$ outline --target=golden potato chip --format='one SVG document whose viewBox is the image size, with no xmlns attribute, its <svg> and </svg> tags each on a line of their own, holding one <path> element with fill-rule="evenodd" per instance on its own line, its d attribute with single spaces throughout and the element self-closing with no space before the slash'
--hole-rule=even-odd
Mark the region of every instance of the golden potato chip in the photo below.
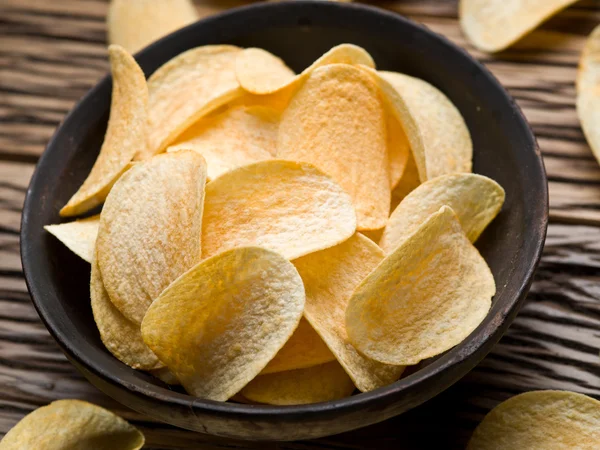
<svg viewBox="0 0 600 450">
<path fill-rule="evenodd" d="M 236 61 L 236 77 L 241 87 L 247 91 L 254 94 L 267 94 L 272 92 L 274 86 L 285 86 L 295 79 L 295 73 L 279 58 L 267 51 L 259 48 L 247 48 L 238 54 Z"/>
<path fill-rule="evenodd" d="M 150 370 L 150 374 L 151 374 L 165 383 L 171 385 L 179 385 L 181 384 L 174 374 L 167 368 L 163 367 L 158 369 Z"/>
<path fill-rule="evenodd" d="M 136 152 L 145 150 L 148 112 L 148 90 L 144 74 L 132 56 L 120 46 L 113 45 L 108 48 L 113 80 L 113 86 L 109 121 L 103 143 L 98 157 L 87 178 L 78 190 L 60 211 L 60 216 L 73 216 L 82 214 L 99 205 L 103 202 L 116 181 L 127 169 Z"/>
<path fill-rule="evenodd" d="M 201 262 L 172 283 L 149 308 L 142 324 L 142 335 L 145 342 L 168 367 L 191 395 L 206 399 L 225 401 L 238 392 L 263 369 L 284 345 L 297 327 L 303 313 L 305 298 L 303 283 L 294 266 L 281 255 L 258 247 L 244 247 L 227 251 Z"/>
<path fill-rule="evenodd" d="M 400 377 L 404 367 L 384 365 L 363 356 L 349 343 L 345 323 L 345 313 L 348 302 L 354 290 L 362 281 L 385 257 L 381 249 L 367 238 L 358 233 L 349 239 L 334 247 L 307 255 L 293 261 L 305 284 L 306 295 L 305 316 L 329 347 L 351 378 L 358 389 L 364 392 L 392 383 Z"/>
<path fill-rule="evenodd" d="M 401 125 L 393 114 L 389 113 L 387 116 L 387 150 L 388 148 L 390 186 L 392 190 L 397 186 L 402 178 L 405 169 L 411 152 L 408 140 Z"/>
<path fill-rule="evenodd" d="M 231 248 L 254 245 L 264 247 L 280 253 L 290 260 L 337 244 L 345 240 L 354 233 L 356 226 L 355 212 L 349 195 L 330 178 L 310 164 L 288 161 L 272 160 L 255 163 L 228 172 L 207 184 L 202 233 L 202 257 L 206 258 Z"/>
<path fill-rule="evenodd" d="M 451 208 L 445 206 L 433 215 L 363 280 L 354 292 L 348 303 L 346 314 L 346 324 L 349 340 L 362 354 L 382 363 L 400 365 L 412 365 L 450 349 L 467 337 L 483 320 L 490 308 L 495 289 L 493 276 L 485 261 L 467 238 Z"/>
<path fill-rule="evenodd" d="M 445 205 L 450 206 L 457 216 L 467 237 L 471 242 L 475 242 L 486 227 L 496 216 L 504 203 L 505 193 L 502 187 L 492 179 L 481 175 L 473 174 L 460 174 L 456 173 L 437 177 L 422 184 L 406 196 L 390 217 L 379 244 L 382 249 L 388 254 L 392 252 L 415 232 L 431 215 Z"/>
<path fill-rule="evenodd" d="M 91 263 L 97 237 L 100 215 L 96 215 L 83 219 L 77 220 L 73 222 L 44 226 L 44 229 L 54 236 L 75 254 L 87 262 Z"/>
<path fill-rule="evenodd" d="M 259 49 L 248 49 L 238 56 L 238 62 L 236 66 L 237 78 L 242 88 L 250 93 L 264 95 L 277 93 L 284 90 L 292 94 L 316 68 L 331 64 L 363 65 L 374 69 L 375 64 L 371 56 L 361 47 L 351 44 L 342 44 L 332 48 L 314 62 L 300 74 L 292 77 L 284 70 L 285 64 L 269 53 Z M 266 71 L 270 70 L 275 65 L 276 76 L 267 76 Z"/>
<path fill-rule="evenodd" d="M 201 252 L 200 242 L 206 170 L 205 162 L 199 154 L 191 151 L 181 151 L 154 157 L 136 165 L 121 177 L 108 196 L 101 215 L 97 243 L 98 261 L 103 282 L 112 302 L 129 321 L 140 324 L 148 307 L 170 283 L 200 260 Z"/>
<path fill-rule="evenodd" d="M 448 173 L 472 171 L 472 143 L 469 131 L 460 113 L 445 95 L 432 85 L 422 80 L 399 73 L 382 71 L 378 74 L 393 86 L 404 101 L 410 113 L 414 119 L 422 139 L 424 154 L 422 160 L 425 165 L 425 178 L 421 177 L 422 182 Z M 419 151 L 418 147 L 412 151 Z M 420 174 L 424 173 L 421 167 Z"/>
<path fill-rule="evenodd" d="M 212 180 L 224 173 L 241 166 L 260 161 L 271 159 L 276 151 L 277 137 L 279 121 L 279 114 L 275 109 L 262 106 L 241 106 L 225 110 L 220 114 L 203 119 L 188 129 L 166 150 L 175 151 L 182 149 L 191 149 L 201 154 L 206 159 L 208 180 Z"/>
<path fill-rule="evenodd" d="M 298 326 L 291 337 L 281 349 L 263 370 L 260 375 L 311 367 L 335 360 L 335 357 L 321 338 L 303 317 Z"/>
<path fill-rule="evenodd" d="M 508 47 L 552 16 L 576 1 L 574 0 L 461 0 L 459 6 L 460 23 L 464 33 L 471 43 L 480 50 L 491 53 L 500 51 Z"/>
<path fill-rule="evenodd" d="M 385 115 L 378 88 L 369 75 L 358 68 L 343 64 L 332 64 L 316 69 L 310 74 L 304 84 L 291 100 L 281 119 L 276 156 L 285 159 L 303 161 L 313 164 L 335 179 L 352 197 L 357 216 L 357 228 L 362 231 L 383 228 L 389 215 L 390 197 L 389 163 L 387 152 Z"/>
<path fill-rule="evenodd" d="M 149 132 L 147 149 L 138 153 L 135 159 L 142 160 L 161 152 L 190 126 L 209 113 L 243 93 L 235 77 L 235 60 L 240 48 L 228 45 L 217 45 L 215 46 L 203 46 L 189 50 L 177 56 L 162 66 L 148 79 L 149 99 Z"/>
<path fill-rule="evenodd" d="M 164 366 L 145 344 L 141 335 L 140 326 L 126 319 L 112 303 L 104 287 L 97 261 L 93 259 L 92 264 L 90 286 L 91 305 L 94 318 L 99 331 L 101 339 L 107 349 L 118 359 L 132 368 L 146 370 L 159 368 Z"/>
<path fill-rule="evenodd" d="M 108 10 L 107 19 L 108 41 L 112 44 L 119 44 L 133 54 L 162 37 L 196 21 L 199 17 L 193 3 L 189 0 L 112 0 Z"/>
<path fill-rule="evenodd" d="M 586 138 L 596 159 L 600 162 L 600 131 L 597 124 L 600 123 L 600 25 L 593 30 L 588 38 L 580 59 L 577 77 L 577 110 L 580 122 Z"/>
<path fill-rule="evenodd" d="M 402 177 L 398 183 L 392 191 L 391 205 L 390 210 L 393 212 L 404 198 L 421 184 L 417 166 L 414 158 L 411 152 L 408 157 Z"/>
<path fill-rule="evenodd" d="M 265 375 L 261 375 L 252 380 L 241 392 L 242 396 L 246 399 L 259 403 L 277 405 L 296 405 L 322 402 L 340 399 L 351 395 L 354 390 L 354 385 L 349 377 L 337 361 L 307 368 Z"/>
<path fill-rule="evenodd" d="M 591 450 L 598 450 L 600 441 L 600 402 L 586 395 L 564 391 L 532 391 L 515 396 L 495 407 L 484 419 L 475 431 L 468 446 L 467 450 Z"/>
<path fill-rule="evenodd" d="M 121 418 L 101 407 L 79 400 L 59 400 L 37 409 L 26 416 L 6 434 L 0 443 L 0 449 L 5 450 L 110 450 L 114 449 L 125 450 L 137 450 L 142 448 L 145 442 L 143 434 L 137 429 Z"/>
</svg>

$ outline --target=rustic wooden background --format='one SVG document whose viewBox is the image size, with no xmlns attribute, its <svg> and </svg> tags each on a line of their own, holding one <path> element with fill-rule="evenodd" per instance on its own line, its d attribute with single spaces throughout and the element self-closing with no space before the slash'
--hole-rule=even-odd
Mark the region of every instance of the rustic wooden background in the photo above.
<svg viewBox="0 0 600 450">
<path fill-rule="evenodd" d="M 68 363 L 34 312 L 24 283 L 19 256 L 19 221 L 24 195 L 35 164 L 58 123 L 77 100 L 107 71 L 105 32 L 106 0 L 0 0 L 0 437 L 28 412 L 53 400 L 64 398 L 86 399 L 112 409 L 140 427 L 146 435 L 148 449 L 226 448 L 307 449 L 426 449 L 433 448 L 462 449 L 476 424 L 495 404 L 515 394 L 534 389 L 568 389 L 600 397 L 600 167 L 592 155 L 580 129 L 574 106 L 576 65 L 586 36 L 600 20 L 600 1 L 582 1 L 563 12 L 509 50 L 494 57 L 479 53 L 463 39 L 457 20 L 457 2 L 452 0 L 404 0 L 371 2 L 419 21 L 464 47 L 486 64 L 516 98 L 534 129 L 544 156 L 550 184 L 551 223 L 544 256 L 529 298 L 510 330 L 489 356 L 464 379 L 432 401 L 404 415 L 375 426 L 316 441 L 274 444 L 236 442 L 196 434 L 158 423 L 126 409 L 94 388 Z M 244 3 L 233 0 L 197 1 L 199 11 L 206 15 Z"/>
</svg>

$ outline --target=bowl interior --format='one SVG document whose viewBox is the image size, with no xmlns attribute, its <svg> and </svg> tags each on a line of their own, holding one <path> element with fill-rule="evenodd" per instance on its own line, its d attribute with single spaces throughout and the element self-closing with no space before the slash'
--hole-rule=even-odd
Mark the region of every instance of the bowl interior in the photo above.
<svg viewBox="0 0 600 450">
<path fill-rule="evenodd" d="M 403 72 L 424 79 L 442 90 L 460 110 L 470 130 L 474 146 L 474 172 L 493 178 L 506 189 L 506 202 L 502 211 L 476 244 L 493 271 L 498 290 L 489 317 L 465 342 L 422 369 L 392 386 L 334 403 L 361 402 L 409 387 L 449 366 L 460 363 L 472 355 L 488 340 L 498 340 L 500 328 L 507 316 L 514 314 L 516 304 L 524 295 L 539 257 L 545 234 L 547 211 L 546 178 L 534 139 L 519 110 L 492 76 L 457 47 L 421 27 L 398 16 L 368 7 L 342 5 L 325 2 L 289 2 L 251 6 L 200 22 L 163 39 L 136 56 L 147 76 L 167 60 L 188 49 L 201 45 L 223 43 L 264 48 L 283 58 L 293 70 L 300 71 L 333 46 L 348 42 L 364 47 L 373 57 L 379 69 Z M 28 284 L 41 317 L 68 355 L 89 370 L 113 383 L 158 397 L 167 395 L 170 401 L 190 401 L 185 394 L 172 392 L 159 380 L 129 368 L 112 357 L 101 343 L 89 306 L 89 266 L 42 229 L 43 225 L 60 222 L 59 211 L 85 178 L 99 151 L 106 127 L 110 102 L 110 79 L 104 79 L 74 109 L 58 130 L 40 161 L 29 190 L 23 217 L 22 253 Z M 286 408 L 260 407 L 254 410 L 301 412 L 311 411 L 312 405 Z M 228 404 L 220 408 L 247 408 Z"/>
</svg>

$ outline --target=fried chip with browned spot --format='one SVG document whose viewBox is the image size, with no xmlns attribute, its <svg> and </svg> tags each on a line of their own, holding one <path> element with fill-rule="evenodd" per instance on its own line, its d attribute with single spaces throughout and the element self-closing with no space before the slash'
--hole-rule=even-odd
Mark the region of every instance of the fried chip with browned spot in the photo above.
<svg viewBox="0 0 600 450">
<path fill-rule="evenodd" d="M 83 219 L 77 220 L 73 222 L 44 226 L 44 229 L 54 236 L 70 250 L 87 262 L 91 263 L 97 237 L 100 215 L 96 215 Z"/>
<path fill-rule="evenodd" d="M 412 365 L 450 349 L 465 339 L 485 318 L 491 306 L 491 299 L 495 292 L 495 284 L 493 276 L 485 261 L 466 236 L 456 216 L 450 207 L 444 206 L 430 217 L 407 239 L 362 281 L 350 298 L 346 312 L 346 325 L 349 341 L 364 355 L 382 363 L 397 365 Z"/>
<path fill-rule="evenodd" d="M 600 402 L 588 396 L 574 392 L 545 390 L 522 393 L 505 401 L 494 408 L 477 427 L 468 445 L 467 450 L 576 450 L 597 450 L 600 442 Z"/>
<path fill-rule="evenodd" d="M 419 168 L 422 182 L 448 173 L 472 171 L 472 143 L 469 131 L 459 111 L 444 94 L 432 85 L 423 80 L 398 73 L 381 71 L 379 75 L 393 86 L 405 103 L 416 124 L 422 140 L 424 154 L 416 159 L 418 166 L 420 162 L 425 166 Z M 412 150 L 419 151 L 418 147 Z"/>
<path fill-rule="evenodd" d="M 180 151 L 153 157 L 136 165 L 123 175 L 115 185 L 108 197 L 101 214 L 97 243 L 97 256 L 103 282 L 112 302 L 128 320 L 140 325 L 148 307 L 170 283 L 200 260 L 201 254 L 201 233 L 206 174 L 206 166 L 203 158 L 193 151 Z"/>
<path fill-rule="evenodd" d="M 307 320 L 302 318 L 296 330 L 284 346 L 262 371 L 260 375 L 310 367 L 335 360 L 335 357 L 321 338 L 315 331 Z"/>
<path fill-rule="evenodd" d="M 391 215 L 379 243 L 380 247 L 388 254 L 392 252 L 413 233 L 435 212 L 445 205 L 449 206 L 456 214 L 469 240 L 474 243 L 487 226 L 496 216 L 504 203 L 505 195 L 504 189 L 492 179 L 481 175 L 473 174 L 451 174 L 435 178 L 424 183 L 408 194 Z"/>
<path fill-rule="evenodd" d="M 362 231 L 383 228 L 389 215 L 390 197 L 389 163 L 387 151 L 386 124 L 385 113 L 378 89 L 369 74 L 354 66 L 343 64 L 330 64 L 314 70 L 292 100 L 282 115 L 278 139 L 277 156 L 284 159 L 303 161 L 313 164 L 336 180 L 351 196 L 357 213 L 357 228 Z"/>
<path fill-rule="evenodd" d="M 60 211 L 60 216 L 73 216 L 82 214 L 101 204 L 105 199 L 116 180 L 128 169 L 128 165 L 136 153 L 145 151 L 146 143 L 148 108 L 148 90 L 144 74 L 134 59 L 126 50 L 119 46 L 111 45 L 109 49 L 109 56 L 113 81 L 113 86 L 109 120 L 103 144 L 98 157 L 87 178 L 77 191 Z"/>
<path fill-rule="evenodd" d="M 356 217 L 350 196 L 328 176 L 310 164 L 277 160 L 271 160 L 244 166 L 226 173 L 207 184 L 202 233 L 202 257 L 206 258 L 228 249 L 243 246 L 261 246 L 280 253 L 290 260 L 338 244 L 353 235 L 356 228 Z"/>
<path fill-rule="evenodd" d="M 261 375 L 252 380 L 241 392 L 243 398 L 259 403 L 277 405 L 294 405 L 316 403 L 340 399 L 351 395 L 354 390 L 354 385 L 349 377 L 337 361 L 307 368 L 265 375 Z"/>
<path fill-rule="evenodd" d="M 201 154 L 207 162 L 207 179 L 212 180 L 226 172 L 238 167 L 260 161 L 271 159 L 276 152 L 278 127 L 280 116 L 278 111 L 272 108 L 263 106 L 240 106 L 227 109 L 221 113 L 201 120 L 183 133 L 167 150 L 169 152 L 184 149 L 191 149 Z"/>
<path fill-rule="evenodd" d="M 587 141 L 596 159 L 600 162 L 600 129 L 597 127 L 600 122 L 600 25 L 593 30 L 588 38 L 580 58 L 577 76 L 577 100 L 576 104 L 579 119 Z"/>
<path fill-rule="evenodd" d="M 107 16 L 108 43 L 121 45 L 131 53 L 135 53 L 160 38 L 196 21 L 199 17 L 193 3 L 189 0 L 111 0 Z"/>
<path fill-rule="evenodd" d="M 112 303 L 104 287 L 97 261 L 93 258 L 91 272 L 90 287 L 91 305 L 94 318 L 99 331 L 101 339 L 105 346 L 117 359 L 135 369 L 147 370 L 156 369 L 164 366 L 144 343 L 141 335 L 140 326 L 126 319 Z"/>
<path fill-rule="evenodd" d="M 200 398 L 225 401 L 238 392 L 259 373 L 286 343 L 296 328 L 302 316 L 305 300 L 304 285 L 295 267 L 281 255 L 258 247 L 243 247 L 227 251 L 201 262 L 172 283 L 149 308 L 142 324 L 142 335 L 145 342 L 180 381 L 188 393 Z"/>
<path fill-rule="evenodd" d="M 79 400 L 59 400 L 37 409 L 26 416 L 6 434 L 0 443 L 0 450 L 27 450 L 31 449 L 48 450 L 107 450 L 111 449 L 128 450 L 138 450 L 142 448 L 145 442 L 144 436 L 139 430 L 111 412 L 98 406 Z"/>
<path fill-rule="evenodd" d="M 242 94 L 235 76 L 235 59 L 241 49 L 228 45 L 210 45 L 192 49 L 180 54 L 159 68 L 148 80 L 149 97 L 148 148 L 137 153 L 136 159 L 142 160 L 161 152 L 190 126 L 211 112 Z"/>
<path fill-rule="evenodd" d="M 305 284 L 306 296 L 305 316 L 329 347 L 351 378 L 358 389 L 364 392 L 392 383 L 400 377 L 404 367 L 386 365 L 372 360 L 360 354 L 349 341 L 346 330 L 345 315 L 348 302 L 354 290 L 385 257 L 381 249 L 367 238 L 358 233 L 349 239 L 334 247 L 307 255 L 293 261 Z"/>
</svg>

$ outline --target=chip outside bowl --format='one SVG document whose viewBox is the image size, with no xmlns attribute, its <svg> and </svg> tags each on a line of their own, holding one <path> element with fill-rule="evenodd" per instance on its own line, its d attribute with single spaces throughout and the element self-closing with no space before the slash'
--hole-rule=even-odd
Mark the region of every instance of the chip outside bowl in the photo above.
<svg viewBox="0 0 600 450">
<path fill-rule="evenodd" d="M 107 124 L 111 87 L 110 77 L 104 78 L 79 102 L 60 126 L 41 157 L 30 184 L 24 206 L 21 231 L 21 255 L 27 286 L 41 319 L 71 362 L 97 387 L 126 406 L 154 418 L 186 429 L 235 438 L 258 440 L 289 440 L 314 438 L 343 432 L 385 420 L 427 401 L 466 375 L 491 349 L 511 323 L 527 293 L 544 244 L 548 214 L 547 180 L 541 156 L 532 132 L 517 105 L 496 80 L 482 65 L 444 38 L 396 14 L 368 6 L 314 1 L 257 4 L 235 9 L 201 21 L 168 36 L 135 55 L 147 76 L 173 56 L 198 45 L 223 43 L 264 48 L 283 58 L 297 72 L 334 45 L 346 42 L 357 44 L 369 51 L 381 69 L 399 71 L 425 79 L 444 92 L 463 114 L 474 143 L 474 172 L 493 178 L 507 190 L 504 209 L 476 243 L 495 276 L 498 289 L 490 313 L 477 329 L 457 347 L 426 363 L 418 370 L 392 385 L 337 401 L 308 405 L 281 407 L 220 403 L 198 399 L 172 390 L 157 379 L 127 367 L 109 354 L 102 344 L 89 306 L 89 266 L 60 245 L 42 227 L 59 221 L 59 211 L 87 175 L 99 151 Z"/>
</svg>

